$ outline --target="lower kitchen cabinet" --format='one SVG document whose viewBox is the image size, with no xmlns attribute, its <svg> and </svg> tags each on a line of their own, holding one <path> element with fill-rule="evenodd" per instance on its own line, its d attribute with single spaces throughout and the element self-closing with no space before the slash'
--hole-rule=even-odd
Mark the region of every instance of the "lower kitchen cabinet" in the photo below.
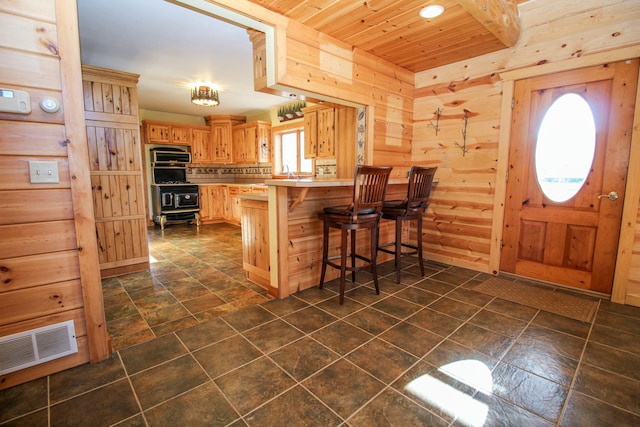
<svg viewBox="0 0 640 427">
<path fill-rule="evenodd" d="M 234 186 L 230 185 L 228 188 L 228 198 L 229 208 L 228 215 L 225 219 L 230 222 L 239 225 L 241 220 L 240 211 L 240 202 L 239 198 L 240 190 L 240 186 Z"/>
<path fill-rule="evenodd" d="M 206 223 L 219 222 L 225 220 L 227 216 L 228 192 L 226 185 L 213 184 L 209 185 L 205 184 L 199 184 L 200 194 L 200 219 L 202 223 Z"/>
<path fill-rule="evenodd" d="M 271 288 L 270 281 L 269 227 L 268 200 L 255 200 L 240 198 L 242 219 L 241 223 L 242 235 L 243 259 L 243 269 L 245 270 L 248 280 L 268 290 L 269 295 L 277 298 L 277 289 Z"/>
<path fill-rule="evenodd" d="M 199 184 L 200 210 L 200 221 L 205 224 L 224 221 L 238 225 L 241 223 L 241 208 L 239 195 L 243 194 L 260 193 L 267 191 L 267 186 L 216 184 Z"/>
</svg>

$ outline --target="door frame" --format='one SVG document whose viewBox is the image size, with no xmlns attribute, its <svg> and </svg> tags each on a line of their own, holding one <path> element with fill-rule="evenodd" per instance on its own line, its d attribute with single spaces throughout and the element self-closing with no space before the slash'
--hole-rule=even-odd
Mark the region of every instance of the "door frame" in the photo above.
<svg viewBox="0 0 640 427">
<path fill-rule="evenodd" d="M 514 94 L 515 81 L 518 80 L 614 62 L 640 57 L 640 45 L 627 48 L 585 56 L 573 59 L 505 72 L 500 74 L 503 86 L 502 95 L 501 120 L 498 149 L 498 159 L 496 173 L 496 184 L 489 264 L 489 273 L 499 274 L 502 234 L 505 210 L 508 166 L 512 118 L 513 114 L 512 101 Z M 640 132 L 633 132 L 631 139 L 631 148 L 622 218 L 612 292 L 610 301 L 624 304 L 631 263 L 640 195 L 640 185 L 628 185 L 632 182 L 640 182 Z M 640 129 L 640 76 L 636 96 L 636 105 L 633 122 L 633 129 Z"/>
</svg>

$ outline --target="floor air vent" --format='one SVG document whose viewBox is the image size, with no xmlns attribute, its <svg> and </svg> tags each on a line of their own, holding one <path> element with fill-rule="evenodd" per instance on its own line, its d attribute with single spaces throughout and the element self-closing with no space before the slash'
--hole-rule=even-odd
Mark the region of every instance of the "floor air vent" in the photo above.
<svg viewBox="0 0 640 427">
<path fill-rule="evenodd" d="M 59 323 L 3 337 L 0 337 L 0 374 L 5 374 L 75 353 L 78 351 L 73 320 Z"/>
</svg>

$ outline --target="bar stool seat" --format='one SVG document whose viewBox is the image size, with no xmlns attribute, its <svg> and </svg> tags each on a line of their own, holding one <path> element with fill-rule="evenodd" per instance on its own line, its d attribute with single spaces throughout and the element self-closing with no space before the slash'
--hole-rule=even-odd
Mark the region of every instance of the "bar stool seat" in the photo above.
<svg viewBox="0 0 640 427">
<path fill-rule="evenodd" d="M 353 198 L 349 205 L 326 207 L 317 217 L 323 221 L 323 244 L 322 267 L 319 288 L 322 289 L 326 272 L 327 265 L 341 270 L 340 277 L 340 305 L 344 302 L 345 279 L 346 271 L 351 271 L 353 283 L 357 271 L 370 268 L 373 276 L 376 291 L 379 295 L 379 289 L 376 265 L 378 233 L 378 228 L 388 181 L 392 167 L 357 165 L 355 172 Z M 368 256 L 356 252 L 356 232 L 359 228 L 369 230 L 371 239 L 370 252 Z M 341 233 L 341 239 L 340 254 L 329 256 L 328 252 L 330 228 L 340 229 Z M 356 259 L 362 260 L 366 264 L 356 266 Z M 347 267 L 347 257 L 351 259 L 351 265 Z M 350 251 L 347 243 L 350 233 Z M 340 259 L 339 263 L 333 261 Z"/>
<path fill-rule="evenodd" d="M 402 256 L 418 254 L 421 274 L 424 277 L 424 265 L 422 243 L 422 217 L 427 207 L 434 177 L 437 169 L 436 167 L 427 168 L 427 167 L 412 166 L 409 172 L 407 197 L 403 200 L 384 201 L 382 212 L 382 218 L 395 221 L 395 241 L 379 246 L 377 250 L 394 255 L 394 264 L 396 271 L 396 282 L 400 283 L 401 260 Z M 402 226 L 405 221 L 416 220 L 417 227 L 417 240 L 415 244 L 402 241 Z M 409 249 L 403 252 L 403 248 Z"/>
</svg>

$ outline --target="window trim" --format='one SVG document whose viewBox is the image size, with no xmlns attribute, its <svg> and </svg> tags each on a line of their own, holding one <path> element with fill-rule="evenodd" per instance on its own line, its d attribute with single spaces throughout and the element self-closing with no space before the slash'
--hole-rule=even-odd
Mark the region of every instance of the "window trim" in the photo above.
<svg viewBox="0 0 640 427">
<path fill-rule="evenodd" d="M 293 133 L 294 131 L 298 133 L 297 143 L 298 147 L 297 147 L 299 154 L 298 161 L 305 156 L 303 150 L 302 152 L 300 133 L 304 131 L 304 123 L 300 122 L 296 123 L 290 123 L 272 128 L 272 137 L 274 152 L 272 170 L 272 176 L 275 178 L 286 178 L 287 176 L 282 170 L 281 139 L 283 133 Z M 290 171 L 299 176 L 313 176 L 314 172 L 308 172 Z M 315 159 L 312 159 L 312 171 L 315 171 Z"/>
</svg>

